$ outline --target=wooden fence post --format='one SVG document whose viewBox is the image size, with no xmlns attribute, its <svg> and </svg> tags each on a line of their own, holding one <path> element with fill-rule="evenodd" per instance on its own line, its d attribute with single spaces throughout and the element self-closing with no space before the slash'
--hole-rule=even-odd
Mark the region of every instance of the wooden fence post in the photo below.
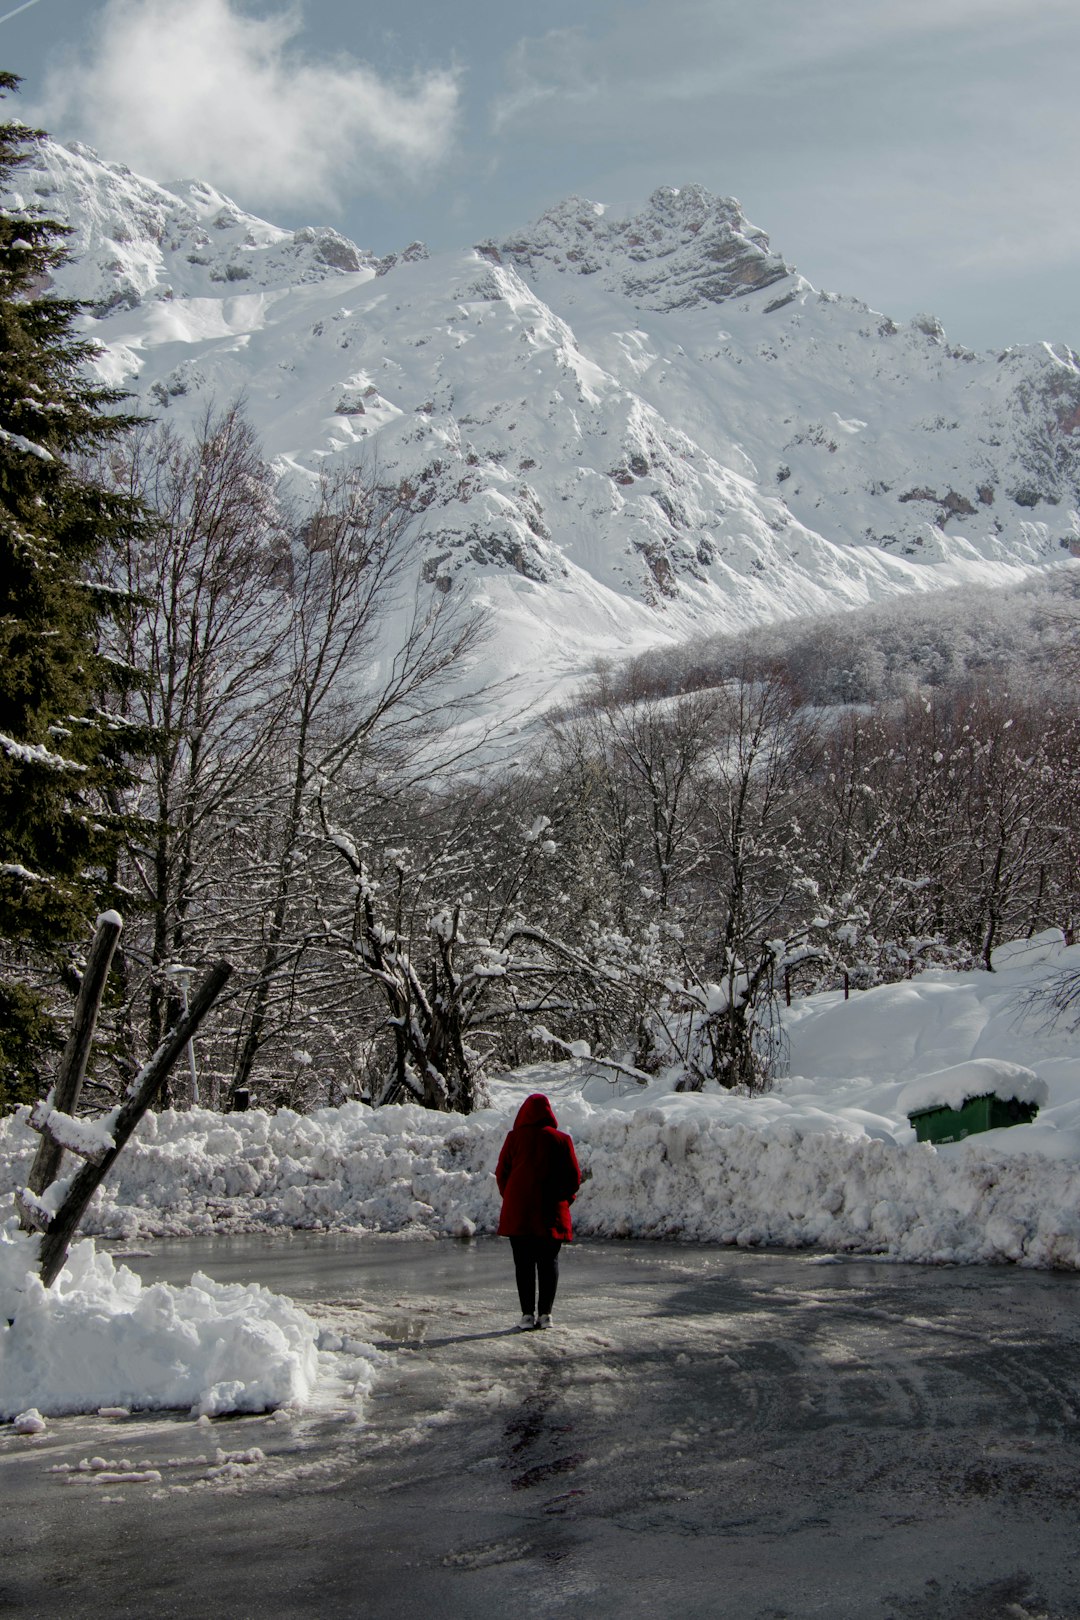
<svg viewBox="0 0 1080 1620">
<path fill-rule="evenodd" d="M 78 1104 L 108 973 L 123 924 L 117 912 L 106 912 L 100 917 L 76 1001 L 72 1028 L 58 1067 L 51 1105 L 57 1112 L 74 1116 Z M 34 1125 L 43 1132 L 26 1185 L 34 1195 L 39 1195 L 57 1178 L 64 1148 L 47 1127 Z M 32 1225 L 25 1211 L 20 1209 L 20 1222 L 25 1230 Z"/>
<path fill-rule="evenodd" d="M 214 966 L 193 993 L 189 1007 L 133 1083 L 111 1129 L 112 1146 L 76 1172 L 57 1211 L 34 1222 L 44 1230 L 40 1256 L 40 1277 L 46 1287 L 50 1286 L 63 1267 L 72 1236 L 94 1192 L 105 1177 L 206 1014 L 212 1006 L 233 971 L 231 963 L 223 960 Z M 31 1206 L 40 1218 L 40 1206 Z"/>
</svg>

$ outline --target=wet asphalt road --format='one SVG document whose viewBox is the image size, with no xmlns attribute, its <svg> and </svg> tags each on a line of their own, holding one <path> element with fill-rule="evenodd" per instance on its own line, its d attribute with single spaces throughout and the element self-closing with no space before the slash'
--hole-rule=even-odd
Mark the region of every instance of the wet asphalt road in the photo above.
<svg viewBox="0 0 1080 1620">
<path fill-rule="evenodd" d="M 163 1244 L 132 1264 L 145 1276 L 185 1282 L 198 1267 L 223 1280 L 261 1281 L 301 1299 L 325 1324 L 384 1346 L 385 1372 L 360 1426 L 346 1388 L 323 1392 L 321 1407 L 297 1419 L 243 1418 L 201 1427 L 186 1417 L 60 1420 L 37 1442 L 0 1431 L 0 1617 L 373 1617 L 659 1616 L 771 1620 L 1080 1620 L 1080 1278 L 1000 1269 L 932 1269 L 654 1244 L 580 1244 L 565 1255 L 555 1331 L 518 1335 L 508 1245 L 300 1235 Z M 161 1483 L 96 1486 L 91 1476 L 48 1471 L 93 1456 L 159 1466 Z M 255 1448 L 266 1458 L 213 1471 L 218 1453 Z"/>
</svg>

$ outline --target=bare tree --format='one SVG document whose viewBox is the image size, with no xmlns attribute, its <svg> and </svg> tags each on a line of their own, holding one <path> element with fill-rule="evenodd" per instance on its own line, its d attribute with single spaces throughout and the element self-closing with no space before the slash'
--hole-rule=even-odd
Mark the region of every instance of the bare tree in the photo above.
<svg viewBox="0 0 1080 1620">
<path fill-rule="evenodd" d="M 354 469 L 324 486 L 318 510 L 300 529 L 289 554 L 289 578 L 284 592 L 290 625 L 278 666 L 286 699 L 271 743 L 272 774 L 281 792 L 266 808 L 260 845 L 262 913 L 256 960 L 250 972 L 232 1087 L 247 1086 L 261 1049 L 293 1021 L 298 959 L 311 931 L 314 876 L 327 865 L 315 805 L 337 798 L 371 800 L 377 779 L 408 771 L 428 751 L 428 767 L 435 770 L 437 739 L 461 712 L 447 685 L 462 669 L 483 633 L 482 615 L 462 608 L 456 599 L 417 583 L 419 530 L 408 490 L 382 485 L 369 469 Z"/>
<path fill-rule="evenodd" d="M 774 673 L 749 667 L 727 686 L 723 728 L 712 751 L 704 793 L 714 822 L 715 850 L 710 876 L 718 912 L 716 936 L 706 966 L 718 993 L 712 997 L 706 1026 L 712 1070 L 727 1085 L 761 1086 L 771 1067 L 770 1030 L 774 1027 L 775 970 L 795 944 L 805 944 L 807 907 L 813 900 L 813 884 L 808 882 L 810 850 L 806 829 L 807 781 L 821 744 L 818 728 L 808 711 L 796 707 L 785 679 Z M 700 983 L 686 986 L 692 1003 L 701 1004 Z"/>
<path fill-rule="evenodd" d="M 137 926 L 131 930 L 124 961 L 133 994 L 146 982 L 146 1046 L 153 1050 L 177 1008 L 177 996 L 166 975 L 166 966 L 208 949 L 208 937 L 216 930 L 223 894 L 222 839 L 251 783 L 254 767 L 281 723 L 285 694 L 278 667 L 288 625 L 281 608 L 280 571 L 287 556 L 284 518 L 255 437 L 237 405 L 217 413 L 208 410 L 191 442 L 157 426 L 140 429 L 112 459 L 113 475 L 148 507 L 155 520 L 117 555 L 112 583 L 134 604 L 120 656 L 145 674 L 129 697 L 129 717 L 145 726 L 154 740 L 149 766 L 129 808 L 141 829 L 129 843 L 129 880 L 149 920 L 150 940 L 141 943 Z"/>
</svg>

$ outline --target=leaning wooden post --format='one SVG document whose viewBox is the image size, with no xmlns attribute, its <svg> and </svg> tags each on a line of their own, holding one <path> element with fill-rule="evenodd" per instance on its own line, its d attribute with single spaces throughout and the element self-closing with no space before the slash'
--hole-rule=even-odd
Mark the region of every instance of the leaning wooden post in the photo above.
<svg viewBox="0 0 1080 1620">
<path fill-rule="evenodd" d="M 59 1065 L 51 1099 L 51 1110 L 70 1116 L 75 1115 L 85 1075 L 100 1006 L 113 956 L 123 925 L 121 917 L 113 910 L 100 915 L 76 1001 L 72 1028 Z M 27 1186 L 34 1195 L 39 1195 L 57 1178 L 64 1149 L 46 1127 L 34 1125 L 42 1130 L 42 1136 L 28 1176 Z M 31 1229 L 32 1224 L 26 1212 L 20 1208 L 20 1222 L 24 1229 Z"/>
<path fill-rule="evenodd" d="M 88 1162 L 75 1174 L 57 1211 L 37 1223 L 45 1228 L 40 1253 L 40 1277 L 46 1287 L 50 1286 L 63 1267 L 71 1238 L 89 1202 L 147 1110 L 170 1071 L 233 972 L 230 962 L 218 961 L 194 992 L 188 1009 L 134 1081 L 110 1128 L 112 1145 L 94 1161 Z M 34 1213 L 42 1215 L 39 1205 Z"/>
</svg>

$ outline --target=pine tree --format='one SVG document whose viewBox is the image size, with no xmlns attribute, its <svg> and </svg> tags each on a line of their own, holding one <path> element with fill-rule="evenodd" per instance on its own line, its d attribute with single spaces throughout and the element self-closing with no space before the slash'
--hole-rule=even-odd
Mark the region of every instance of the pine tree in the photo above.
<svg viewBox="0 0 1080 1620">
<path fill-rule="evenodd" d="M 65 227 L 18 204 L 17 172 L 43 134 L 15 121 L 0 129 L 0 263 L 0 1112 L 42 1088 L 42 1064 L 52 1036 L 52 1005 L 61 982 L 70 982 L 97 909 L 112 901 L 109 880 L 121 826 L 110 810 L 125 782 L 134 737 L 116 711 L 125 675 L 100 649 L 114 601 L 94 583 L 100 562 L 115 540 L 141 518 L 135 503 L 109 492 L 79 470 L 79 461 L 130 425 L 116 410 L 121 395 L 94 385 L 85 365 L 95 350 L 75 329 L 81 306 L 49 293 L 50 273 L 65 260 Z M 0 97 L 18 88 L 18 77 L 0 72 Z"/>
</svg>

